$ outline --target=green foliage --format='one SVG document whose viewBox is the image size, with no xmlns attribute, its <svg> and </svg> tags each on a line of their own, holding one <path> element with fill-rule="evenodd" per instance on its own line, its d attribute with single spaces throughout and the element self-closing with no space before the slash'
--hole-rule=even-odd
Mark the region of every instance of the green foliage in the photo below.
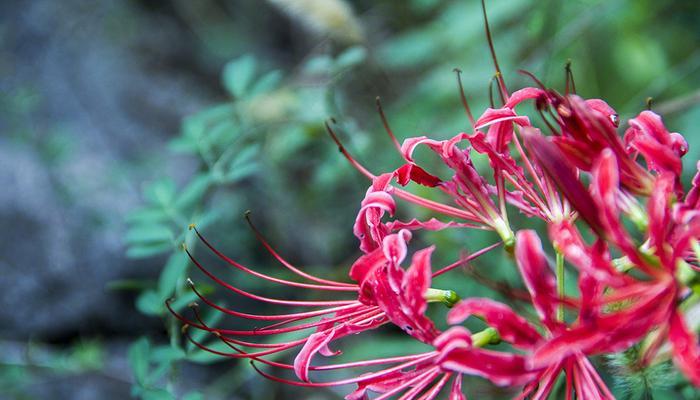
<svg viewBox="0 0 700 400">
<path fill-rule="evenodd" d="M 52 346 L 35 342 L 29 342 L 22 345 L 21 357 L 17 357 L 18 353 L 10 351 L 11 346 L 16 348 L 6 341 L 0 344 L 3 349 L 0 359 L 0 384 L 3 394 L 10 396 L 14 395 L 18 398 L 22 398 L 24 391 L 36 381 L 45 376 L 64 377 L 73 375 L 90 373 L 99 374 L 104 367 L 106 354 L 101 342 L 96 340 L 84 340 L 73 343 L 66 349 L 57 349 Z"/>
<path fill-rule="evenodd" d="M 642 365 L 641 358 L 640 345 L 635 345 L 622 352 L 606 356 L 606 362 L 613 374 L 617 391 L 621 399 L 638 400 L 654 399 L 661 400 L 679 398 L 679 391 L 683 394 L 681 398 L 689 400 L 697 398 L 693 388 L 688 384 L 672 366 L 670 361 L 653 363 L 652 365 Z M 684 388 L 690 387 L 691 391 L 686 395 Z"/>
<path fill-rule="evenodd" d="M 317 51 L 292 70 L 278 69 L 266 60 L 247 54 L 225 63 L 220 80 L 228 98 L 184 119 L 179 135 L 170 141 L 170 151 L 196 159 L 195 171 L 183 182 L 157 176 L 143 187 L 144 206 L 130 213 L 125 241 L 129 257 L 151 259 L 159 275 L 155 282 L 116 281 L 112 287 L 140 291 L 135 306 L 144 315 L 165 317 L 171 344 L 154 345 L 144 338 L 133 344 L 129 354 L 135 380 L 134 395 L 146 399 L 173 398 L 177 392 L 177 369 L 183 362 L 210 363 L 221 359 L 184 341 L 178 327 L 163 305 L 169 299 L 174 310 L 183 310 L 197 297 L 187 289 L 185 278 L 192 272 L 188 259 L 179 249 L 183 242 L 194 252 L 198 245 L 187 225 L 194 222 L 200 230 L 226 232 L 221 241 L 236 244 L 236 255 L 249 255 L 252 251 L 242 233 L 228 230 L 245 208 L 264 209 L 259 218 L 293 250 L 299 243 L 320 262 L 353 253 L 346 249 L 349 229 L 337 228 L 332 222 L 341 220 L 348 227 L 347 209 L 355 209 L 363 190 L 348 191 L 347 186 L 362 187 L 367 183 L 356 177 L 325 135 L 321 122 L 330 116 L 339 117 L 339 133 L 351 132 L 345 144 L 371 167 L 391 165 L 390 144 L 383 135 L 368 136 L 364 130 L 378 130 L 378 118 L 371 123 L 360 100 L 390 93 L 395 99 L 384 104 L 398 138 L 430 132 L 438 138 L 465 129 L 467 122 L 460 107 L 452 67 L 461 66 L 466 91 L 474 110 L 488 106 L 487 84 L 493 73 L 483 34 L 479 2 L 416 0 L 407 2 L 387 2 L 386 7 L 399 18 L 392 22 L 395 32 L 374 42 L 337 51 Z M 577 84 L 584 95 L 608 96 L 625 113 L 637 112 L 646 94 L 671 96 L 692 83 L 651 82 L 671 66 L 694 65 L 664 51 L 663 45 L 636 34 L 655 16 L 619 1 L 551 2 L 537 3 L 519 0 L 489 2 L 489 14 L 501 63 L 511 88 L 531 83 L 514 73 L 515 68 L 527 68 L 553 87 L 561 87 L 564 59 L 573 58 Z M 635 354 L 632 349 L 608 360 L 620 393 L 634 400 L 654 389 L 653 398 L 668 398 L 667 392 L 680 392 L 690 399 L 687 388 L 670 373 L 667 363 L 644 369 L 633 369 Z M 467 244 L 477 249 L 495 240 L 487 235 L 464 235 L 453 231 L 427 234 L 428 239 L 455 254 Z M 505 255 L 493 254 L 488 261 L 490 279 L 520 286 Z M 448 285 L 462 294 L 494 295 L 487 285 L 468 279 L 446 282 L 444 277 L 435 283 Z M 358 359 L 377 352 L 374 342 L 359 342 L 347 352 Z M 216 339 L 193 329 L 191 338 L 223 351 L 231 351 Z M 249 375 L 234 365 L 225 392 L 230 393 Z M 319 238 L 298 234 L 299 221 L 312 225 Z M 381 339 L 388 356 L 402 345 L 390 338 Z M 204 316 L 209 325 L 216 325 L 224 314 L 214 313 Z M 247 286 L 264 289 L 262 282 L 244 282 Z M 477 158 L 478 168 L 488 168 L 486 160 Z M 410 210 L 412 216 L 429 216 L 420 210 Z M 197 285 L 202 292 L 211 293 L 213 288 Z M 437 254 L 438 261 L 450 261 L 447 255 Z M 699 119 L 695 116 L 682 123 L 690 125 Z M 208 392 L 183 397 L 196 399 Z M 591 56 L 599 54 L 613 54 L 609 57 Z M 352 73 L 362 71 L 360 80 Z M 328 267 L 323 273 L 336 273 Z"/>
<path fill-rule="evenodd" d="M 170 142 L 171 151 L 196 156 L 199 162 L 198 170 L 180 187 L 170 178 L 160 178 L 143 185 L 144 205 L 130 214 L 127 220 L 129 228 L 124 238 L 128 256 L 134 258 L 150 258 L 169 254 L 156 282 L 113 282 L 112 289 L 140 289 L 135 306 L 142 314 L 168 318 L 171 343 L 167 346 L 153 346 L 143 337 L 130 348 L 129 356 L 136 383 L 132 394 L 143 399 L 172 398 L 176 385 L 166 372 L 176 369 L 179 362 L 209 363 L 220 360 L 219 356 L 201 350 L 189 342 L 183 348 L 181 333 L 166 309 L 165 302 L 174 297 L 170 305 L 175 311 L 182 311 L 198 297 L 186 288 L 185 279 L 190 271 L 190 262 L 180 248 L 183 243 L 193 252 L 197 246 L 194 235 L 187 228 L 190 223 L 195 223 L 198 229 L 203 230 L 212 223 L 230 219 L 231 213 L 221 209 L 220 204 L 235 205 L 256 203 L 244 194 L 251 191 L 251 182 L 259 182 L 262 187 L 295 181 L 289 178 L 293 172 L 278 168 L 262 172 L 266 164 L 280 165 L 296 159 L 298 153 L 309 147 L 317 148 L 316 133 L 322 128 L 321 122 L 329 113 L 328 90 L 346 72 L 362 63 L 367 56 L 365 48 L 352 47 L 335 57 L 322 56 L 311 58 L 303 69 L 310 76 L 326 76 L 328 86 L 314 87 L 301 87 L 290 84 L 282 85 L 283 75 L 279 70 L 264 72 L 259 62 L 248 54 L 226 64 L 222 73 L 222 84 L 231 96 L 231 101 L 211 106 L 183 120 L 181 134 Z M 200 331 L 194 331 L 191 338 L 227 352 L 231 349 Z M 223 313 L 213 313 L 207 317 L 209 324 L 217 324 Z M 211 293 L 209 286 L 199 286 L 200 291 Z M 333 149 L 329 140 L 321 146 Z M 337 173 L 331 173 L 329 184 L 334 184 L 332 178 Z M 289 202 L 283 195 L 277 200 Z M 286 143 L 281 147 L 274 147 L 279 143 Z"/>
</svg>

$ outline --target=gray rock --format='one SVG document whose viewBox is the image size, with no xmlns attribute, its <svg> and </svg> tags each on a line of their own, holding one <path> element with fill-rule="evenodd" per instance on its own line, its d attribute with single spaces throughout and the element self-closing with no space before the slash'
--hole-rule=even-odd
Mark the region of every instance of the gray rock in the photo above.
<svg viewBox="0 0 700 400">
<path fill-rule="evenodd" d="M 133 308 L 133 298 L 128 294 L 106 291 L 106 283 L 117 279 L 158 276 L 159 261 L 135 262 L 125 259 L 122 238 L 125 227 L 124 216 L 141 202 L 139 183 L 164 175 L 186 177 L 194 166 L 187 158 L 173 158 L 165 148 L 167 139 L 176 134 L 181 118 L 205 106 L 205 99 L 217 97 L 192 70 L 170 67 L 184 46 L 162 46 L 182 39 L 180 30 L 164 21 L 146 19 L 130 2 L 43 1 L 29 2 L 3 2 L 1 9 L 3 32 L 0 48 L 3 60 L 0 66 L 0 132 L 0 223 L 4 226 L 0 248 L 0 304 L 0 335 L 11 338 L 32 337 L 56 341 L 76 333 L 117 332 L 144 333 L 144 326 L 159 327 L 160 322 L 139 316 Z M 156 22 L 160 29 L 150 28 Z"/>
</svg>

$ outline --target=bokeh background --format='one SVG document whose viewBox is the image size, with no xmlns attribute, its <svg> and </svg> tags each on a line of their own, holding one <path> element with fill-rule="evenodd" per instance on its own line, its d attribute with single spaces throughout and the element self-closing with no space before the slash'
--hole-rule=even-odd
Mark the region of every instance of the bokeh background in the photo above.
<svg viewBox="0 0 700 400">
<path fill-rule="evenodd" d="M 469 127 L 459 100 L 453 67 L 462 68 L 465 90 L 476 113 L 488 105 L 488 85 L 493 73 L 478 0 L 215 0 L 33 1 L 5 0 L 0 3 L 0 389 L 1 399 L 163 399 L 342 398 L 343 390 L 303 390 L 266 383 L 243 362 L 221 360 L 182 343 L 177 324 L 162 306 L 171 296 L 181 308 L 194 298 L 184 283 L 189 275 L 215 297 L 243 309 L 269 310 L 227 295 L 194 272 L 179 248 L 184 241 L 216 271 L 252 291 L 285 296 L 286 289 L 230 274 L 194 241 L 186 226 L 194 222 L 219 247 L 242 262 L 270 273 L 282 273 L 244 223 L 245 209 L 285 257 L 317 274 L 342 279 L 359 249 L 350 229 L 368 182 L 347 164 L 323 130 L 323 120 L 334 115 L 337 130 L 349 148 L 373 170 L 393 168 L 399 161 L 375 114 L 375 96 L 380 95 L 393 128 L 399 137 L 429 134 L 442 139 Z M 489 0 L 487 4 L 501 66 L 511 90 L 531 83 L 516 70 L 530 70 L 548 85 L 563 89 L 565 61 L 571 58 L 579 94 L 604 98 L 626 118 L 644 109 L 647 96 L 671 129 L 683 133 L 690 143 L 686 172 L 692 172 L 700 151 L 700 3 L 694 0 Z M 463 294 L 490 295 L 507 301 L 507 289 L 491 285 L 494 279 L 516 288 L 521 285 L 510 261 L 496 253 L 441 282 Z M 385 354 L 403 354 L 415 346 L 389 328 L 343 345 L 345 358 L 360 359 Z M 439 243 L 438 265 L 494 239 L 461 231 L 421 236 L 416 243 Z M 643 398 L 643 384 L 619 372 L 621 360 L 597 360 L 620 398 Z M 653 398 L 696 399 L 700 396 L 679 378 L 661 373 Z M 475 378 L 465 385 L 472 398 L 498 398 L 509 395 Z M 403 207 L 402 216 L 419 216 L 422 211 Z"/>
</svg>

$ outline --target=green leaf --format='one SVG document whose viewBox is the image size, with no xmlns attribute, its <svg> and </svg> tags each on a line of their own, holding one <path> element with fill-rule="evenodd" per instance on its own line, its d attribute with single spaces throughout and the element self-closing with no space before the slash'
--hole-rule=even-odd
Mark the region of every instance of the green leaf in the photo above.
<svg viewBox="0 0 700 400">
<path fill-rule="evenodd" d="M 255 83 L 250 91 L 251 96 L 255 96 L 269 92 L 277 88 L 283 77 L 283 73 L 279 70 L 274 70 L 267 73 L 263 76 Z"/>
<path fill-rule="evenodd" d="M 239 165 L 245 164 L 250 162 L 259 155 L 260 149 L 260 145 L 256 143 L 243 148 L 236 156 L 232 164 Z"/>
<path fill-rule="evenodd" d="M 175 396 L 166 390 L 164 389 L 145 389 L 141 395 L 142 400 L 174 400 Z"/>
<path fill-rule="evenodd" d="M 173 244 L 169 242 L 161 242 L 161 243 L 137 245 L 132 246 L 128 249 L 126 253 L 127 257 L 132 258 L 146 258 L 150 257 L 169 251 L 173 251 Z"/>
<path fill-rule="evenodd" d="M 119 280 L 111 280 L 105 285 L 106 289 L 111 290 L 119 290 L 140 291 L 152 286 L 149 282 L 139 279 L 123 279 Z"/>
<path fill-rule="evenodd" d="M 212 183 L 210 175 L 205 173 L 201 173 L 194 177 L 183 190 L 175 202 L 174 207 L 180 210 L 185 210 L 200 202 L 202 198 Z"/>
<path fill-rule="evenodd" d="M 183 252 L 177 252 L 172 254 L 165 265 L 160 275 L 158 283 L 158 293 L 161 299 L 165 300 L 172 295 L 176 287 L 178 280 L 183 277 L 188 266 L 189 265 L 188 258 Z"/>
<path fill-rule="evenodd" d="M 178 360 L 185 358 L 185 353 L 182 349 L 170 346 L 171 345 L 163 345 L 155 348 L 151 351 L 151 355 L 150 360 L 156 363 L 171 363 Z"/>
<path fill-rule="evenodd" d="M 169 142 L 168 147 L 173 151 L 179 153 L 196 154 L 198 147 L 197 140 L 190 136 L 186 136 L 182 135 L 173 139 Z"/>
<path fill-rule="evenodd" d="M 226 175 L 225 178 L 228 182 L 232 183 L 243 179 L 254 173 L 258 168 L 257 163 L 250 163 L 245 165 L 239 166 L 233 166 Z"/>
<path fill-rule="evenodd" d="M 174 181 L 169 178 L 165 178 L 149 183 L 144 189 L 144 195 L 147 200 L 152 203 L 163 207 L 169 205 L 172 201 L 176 192 L 176 186 Z"/>
<path fill-rule="evenodd" d="M 202 394 L 198 392 L 191 392 L 183 396 L 182 400 L 204 400 L 204 398 Z"/>
<path fill-rule="evenodd" d="M 336 68 L 342 70 L 351 68 L 365 61 L 367 55 L 367 51 L 364 47 L 360 46 L 354 46 L 349 48 L 339 55 L 336 60 Z"/>
<path fill-rule="evenodd" d="M 161 208 L 148 207 L 144 207 L 135 210 L 129 213 L 126 217 L 126 221 L 129 223 L 150 223 L 161 222 L 168 219 L 169 215 Z"/>
<path fill-rule="evenodd" d="M 152 290 L 147 290 L 139 295 L 136 301 L 136 308 L 142 313 L 146 315 L 160 315 L 164 312 L 165 308 L 163 300 L 156 291 Z"/>
<path fill-rule="evenodd" d="M 125 235 L 125 241 L 129 244 L 145 244 L 159 242 L 171 241 L 174 237 L 172 231 L 168 226 L 161 224 L 145 224 L 143 225 L 138 225 L 130 228 Z"/>
<path fill-rule="evenodd" d="M 225 88 L 235 97 L 242 97 L 252 81 L 255 74 L 256 66 L 256 59 L 250 55 L 245 55 L 226 64 L 223 70 L 222 82 Z"/>
<path fill-rule="evenodd" d="M 128 351 L 128 360 L 136 382 L 141 383 L 145 382 L 148 373 L 150 349 L 150 344 L 147 338 L 142 337 L 131 345 Z"/>
<path fill-rule="evenodd" d="M 304 65 L 303 69 L 305 73 L 314 75 L 317 74 L 324 74 L 329 73 L 333 65 L 333 60 L 329 56 L 325 55 L 320 55 L 322 56 L 313 57 Z"/>
</svg>

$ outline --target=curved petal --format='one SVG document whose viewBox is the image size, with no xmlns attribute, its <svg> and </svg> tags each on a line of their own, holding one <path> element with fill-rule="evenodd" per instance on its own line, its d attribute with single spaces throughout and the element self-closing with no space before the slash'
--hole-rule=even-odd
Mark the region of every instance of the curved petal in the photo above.
<svg viewBox="0 0 700 400">
<path fill-rule="evenodd" d="M 537 129 L 523 129 L 523 131 L 526 145 L 530 148 L 535 158 L 539 164 L 556 185 L 572 206 L 593 230 L 600 236 L 604 237 L 605 233 L 599 216 L 599 212 L 589 193 L 579 180 L 576 173 L 571 166 L 558 147 L 542 135 Z"/>
<path fill-rule="evenodd" d="M 508 353 L 486 350 L 478 348 L 468 348 L 470 349 L 459 348 L 441 356 L 440 364 L 443 369 L 463 374 L 480 376 L 489 380 L 499 386 L 508 386 L 521 385 L 530 381 L 536 376 L 537 372 L 528 368 L 525 357 L 519 355 Z"/>
<path fill-rule="evenodd" d="M 484 319 L 487 324 L 495 328 L 498 332 L 502 339 L 512 344 L 516 347 L 527 349 L 533 348 L 542 338 L 538 331 L 525 319 L 517 314 L 508 305 L 486 298 L 470 298 L 459 302 L 449 313 L 447 319 L 448 323 L 453 324 L 460 323 L 472 315 L 477 315 Z"/>
<path fill-rule="evenodd" d="M 319 332 L 310 335 L 303 347 L 294 359 L 294 371 L 299 379 L 305 382 L 309 382 L 309 368 L 313 357 L 316 353 L 321 352 L 328 354 L 328 344 L 334 337 L 335 333 L 335 329 L 330 329 L 332 330 Z M 339 355 L 339 352 L 334 353 Z"/>
<path fill-rule="evenodd" d="M 375 270 L 373 278 L 368 281 L 372 294 L 377 304 L 391 322 L 402 329 L 408 334 L 425 343 L 431 343 L 439 335 L 433 323 L 425 314 L 427 307 L 427 302 L 424 296 L 430 285 L 432 274 L 432 270 L 430 262 L 430 257 L 435 247 L 430 247 L 416 252 L 413 257 L 411 266 L 405 272 L 398 264 L 391 264 Z"/>
<path fill-rule="evenodd" d="M 530 293 L 534 307 L 543 323 L 551 330 L 561 325 L 556 319 L 556 311 L 558 300 L 555 278 L 550 269 L 539 238 L 535 232 L 531 230 L 522 230 L 517 233 L 515 249 L 515 256 L 518 267 L 527 288 Z"/>
<path fill-rule="evenodd" d="M 677 311 L 671 316 L 669 338 L 673 348 L 673 355 L 674 361 L 678 367 L 691 382 L 696 386 L 700 387 L 700 345 L 697 337 L 686 325 L 682 315 Z"/>
<path fill-rule="evenodd" d="M 403 186 L 407 185 L 411 180 L 423 186 L 432 187 L 438 186 L 441 182 L 439 178 L 429 173 L 422 168 L 413 163 L 407 163 L 395 171 L 398 183 Z"/>
<path fill-rule="evenodd" d="M 546 93 L 542 89 L 533 87 L 527 87 L 522 89 L 521 89 L 514 92 L 510 95 L 507 102 L 504 107 L 513 108 L 522 102 L 526 100 L 538 98 Z"/>
</svg>

